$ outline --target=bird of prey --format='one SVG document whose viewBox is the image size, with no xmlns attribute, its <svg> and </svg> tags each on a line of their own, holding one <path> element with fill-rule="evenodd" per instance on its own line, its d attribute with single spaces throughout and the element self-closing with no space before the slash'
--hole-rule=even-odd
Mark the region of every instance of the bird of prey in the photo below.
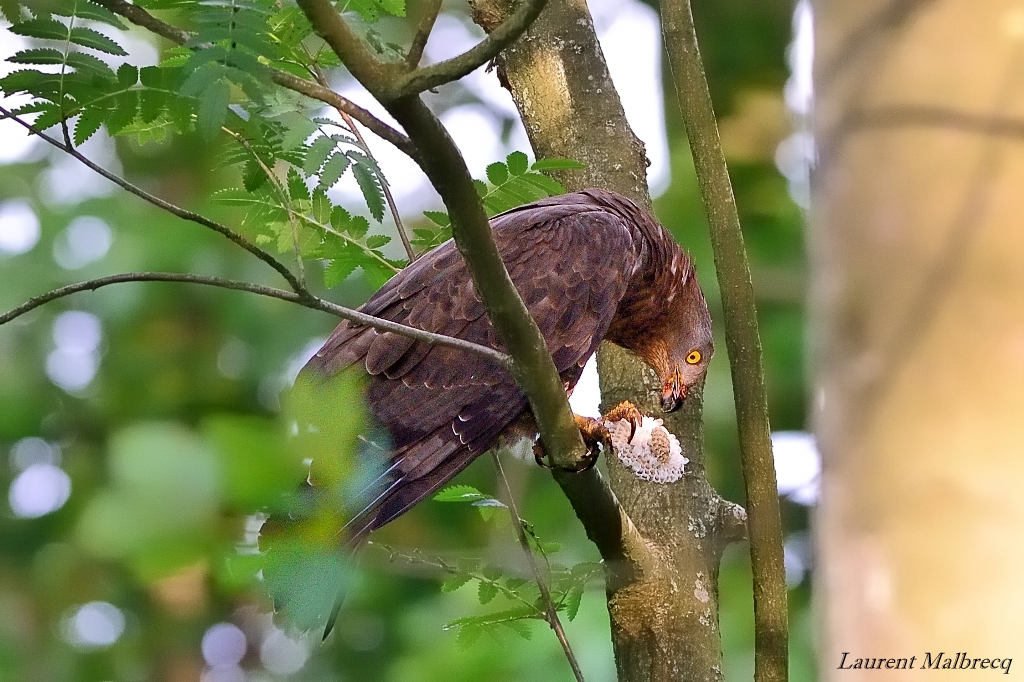
<svg viewBox="0 0 1024 682">
<path fill-rule="evenodd" d="M 624 196 L 598 189 L 587 189 L 522 206 L 491 219 L 495 241 L 513 282 L 542 333 L 569 394 L 601 341 L 605 339 L 634 352 L 657 372 L 663 387 L 661 406 L 667 412 L 678 408 L 689 390 L 703 375 L 713 352 L 711 321 L 691 260 L 650 213 Z M 392 521 L 445 484 L 484 451 L 523 436 L 537 440 L 525 394 L 506 370 L 473 353 L 429 344 L 347 321 L 341 323 L 303 371 L 325 379 L 355 365 L 367 373 L 366 398 L 371 413 L 391 436 L 390 460 L 362 511 L 350 520 L 345 530 L 348 544 L 355 547 L 372 531 Z M 436 333 L 456 337 L 505 351 L 489 320 L 461 255 L 450 241 L 400 271 L 360 308 L 362 312 Z M 601 420 L 576 417 L 589 445 L 608 434 Z M 640 419 L 633 405 L 623 404 L 606 417 Z"/>
</svg>

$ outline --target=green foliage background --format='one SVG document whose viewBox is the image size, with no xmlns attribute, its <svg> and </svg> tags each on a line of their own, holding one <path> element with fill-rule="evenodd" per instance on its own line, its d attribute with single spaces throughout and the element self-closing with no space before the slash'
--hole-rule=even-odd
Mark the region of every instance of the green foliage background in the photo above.
<svg viewBox="0 0 1024 682">
<path fill-rule="evenodd" d="M 200 641 L 211 624 L 234 621 L 251 637 L 242 665 L 255 679 L 468 680 L 571 679 L 555 638 L 536 619 L 466 637 L 460 619 L 505 608 L 490 580 L 515 581 L 525 567 L 509 523 L 489 508 L 428 501 L 380 533 L 360 567 L 315 548 L 329 545 L 333 520 L 311 512 L 269 563 L 256 556 L 250 513 L 279 510 L 306 473 L 301 461 L 326 447 L 342 464 L 364 446 L 353 437 L 362 417 L 357 384 L 341 382 L 330 397 L 332 431 L 319 440 L 288 438 L 289 407 L 278 402 L 286 366 L 311 340 L 327 335 L 337 320 L 294 305 L 221 290 L 163 283 L 126 284 L 56 302 L 0 328 L 0 454 L 26 436 L 58 443 L 73 492 L 61 510 L 31 521 L 0 510 L 0 680 L 194 680 L 204 673 Z M 118 44 L 86 27 L 73 34 L 53 19 L 67 3 L 35 3 L 30 20 L 11 2 L 0 3 L 7 19 L 22 18 L 21 35 L 43 39 L 21 62 L 29 69 L 59 59 L 75 66 L 64 79 L 17 77 L 0 84 L 6 92 L 27 90 L 46 99 L 34 108 L 53 121 L 84 111 L 70 131 L 78 145 L 104 125 L 118 136 L 117 153 L 126 177 L 160 196 L 233 225 L 286 260 L 301 254 L 308 279 L 338 303 L 355 307 L 404 263 L 385 247 L 394 233 L 385 216 L 379 169 L 352 138 L 293 97 L 266 98 L 264 65 L 299 73 L 335 67 L 329 52 L 306 50 L 308 35 L 293 6 L 259 1 L 209 4 L 194 22 L 196 51 L 165 48 L 161 68 L 110 70 L 87 50 L 117 54 Z M 772 160 L 774 146 L 745 142 L 766 135 L 776 143 L 786 131 L 781 96 L 792 5 L 782 0 L 752 4 L 729 0 L 696 4 L 697 22 L 755 271 L 774 429 L 803 429 L 805 416 L 802 218 Z M 67 206 L 46 201 L 39 178 L 59 151 L 29 163 L 0 166 L 0 201 L 26 199 L 40 218 L 43 238 L 28 254 L 0 258 L 0 307 L 4 310 L 55 286 L 115 272 L 155 270 L 193 272 L 280 286 L 275 273 L 218 235 L 164 213 L 121 191 Z M 574 618 L 567 630 L 588 680 L 610 680 L 615 676 L 600 582 L 568 580 L 598 558 L 549 475 L 536 467 L 507 466 L 524 517 L 550 553 Z M 719 310 L 711 253 L 685 138 L 667 84 L 666 105 L 673 184 L 655 205 L 659 216 L 693 254 L 715 318 Z M 44 371 L 55 316 L 66 310 L 89 310 L 103 322 L 100 372 L 85 392 L 72 396 L 50 383 Z M 331 641 L 292 633 L 311 653 L 305 665 L 291 676 L 263 669 L 259 643 L 270 631 L 271 601 L 255 583 L 258 570 L 294 623 L 321 624 L 336 581 L 348 584 L 349 601 Z M 745 547 L 727 551 L 720 578 L 726 678 L 750 679 L 753 665 L 750 582 Z M 712 481 L 729 499 L 743 501 L 725 352 L 711 365 L 706 392 L 706 431 Z M 51 247 L 74 216 L 98 216 L 115 228 L 113 247 L 104 258 L 72 272 L 54 266 Z M 83 650 L 66 641 L 67 618 L 76 606 L 93 601 L 109 601 L 128 615 L 123 636 L 111 647 Z M 530 172 L 518 157 L 488 171 L 489 210 L 556 192 L 543 176 L 509 185 Z M 813 677 L 812 632 L 807 580 L 792 590 L 794 681 Z M 383 16 L 402 13 L 396 4 L 364 0 L 350 4 L 382 53 L 395 36 Z M 329 202 L 324 191 L 345 172 L 355 174 L 371 219 Z M 417 248 L 427 249 L 447 237 L 444 214 L 409 217 Z M 497 496 L 492 466 L 482 457 L 457 482 Z M 283 39 L 272 44 L 237 27 L 269 20 Z M 784 502 L 786 532 L 806 530 L 806 509 Z M 352 467 L 316 472 L 340 489 L 358 483 Z M 119 20 L 80 0 L 75 15 L 117 26 Z M 173 13 L 189 2 L 150 0 L 140 5 Z M 0 461 L 0 487 L 7 489 L 18 470 Z M 276 163 L 293 164 L 283 181 L 262 171 Z M 68 59 L 67 44 L 88 48 Z M 459 93 L 444 87 L 437 101 Z"/>
</svg>

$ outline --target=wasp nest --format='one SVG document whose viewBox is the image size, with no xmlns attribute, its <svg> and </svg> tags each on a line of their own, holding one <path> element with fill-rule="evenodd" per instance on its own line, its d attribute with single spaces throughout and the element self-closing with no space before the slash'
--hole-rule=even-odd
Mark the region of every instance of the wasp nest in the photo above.
<svg viewBox="0 0 1024 682">
<path fill-rule="evenodd" d="M 634 471 L 639 478 L 658 483 L 667 483 L 675 481 L 682 477 L 688 459 L 682 456 L 678 439 L 662 426 L 663 420 L 644 416 L 633 437 L 632 442 L 628 442 L 631 426 L 629 421 L 606 422 L 614 449 L 621 462 Z"/>
</svg>

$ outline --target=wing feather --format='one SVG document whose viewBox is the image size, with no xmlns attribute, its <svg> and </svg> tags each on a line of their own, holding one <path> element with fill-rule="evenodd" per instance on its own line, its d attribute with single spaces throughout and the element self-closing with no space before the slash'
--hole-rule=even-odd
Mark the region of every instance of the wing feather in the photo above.
<svg viewBox="0 0 1024 682">
<path fill-rule="evenodd" d="M 388 333 L 381 334 L 348 322 L 342 323 L 308 366 L 322 374 L 331 374 L 362 360 L 369 376 L 366 396 L 372 413 L 393 437 L 392 471 L 365 509 L 350 522 L 350 538 L 358 538 L 396 518 L 462 470 L 527 409 L 525 397 L 510 374 L 479 356 L 446 347 L 435 347 Z M 515 209 L 492 220 L 496 241 L 514 282 L 546 339 L 556 367 L 569 387 L 578 380 L 582 367 L 607 332 L 636 260 L 632 233 L 620 217 L 578 193 Z M 364 312 L 432 331 L 503 349 L 475 291 L 464 261 L 450 242 L 415 262 L 393 278 L 361 308 Z"/>
</svg>

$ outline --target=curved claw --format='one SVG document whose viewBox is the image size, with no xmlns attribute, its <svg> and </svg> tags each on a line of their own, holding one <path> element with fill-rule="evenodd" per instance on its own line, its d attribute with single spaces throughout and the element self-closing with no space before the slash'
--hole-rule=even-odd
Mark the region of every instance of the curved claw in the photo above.
<svg viewBox="0 0 1024 682">
<path fill-rule="evenodd" d="M 630 435 L 627 442 L 632 442 L 634 436 L 637 430 L 642 424 L 643 415 L 635 405 L 629 401 L 623 401 L 605 415 L 602 420 L 611 422 L 625 420 L 629 422 L 631 427 Z"/>
<path fill-rule="evenodd" d="M 578 474 L 583 473 L 593 468 L 598 461 L 599 453 L 591 449 L 588 449 L 588 457 L 581 467 L 575 468 L 565 468 L 562 470 L 569 473 Z"/>
</svg>

